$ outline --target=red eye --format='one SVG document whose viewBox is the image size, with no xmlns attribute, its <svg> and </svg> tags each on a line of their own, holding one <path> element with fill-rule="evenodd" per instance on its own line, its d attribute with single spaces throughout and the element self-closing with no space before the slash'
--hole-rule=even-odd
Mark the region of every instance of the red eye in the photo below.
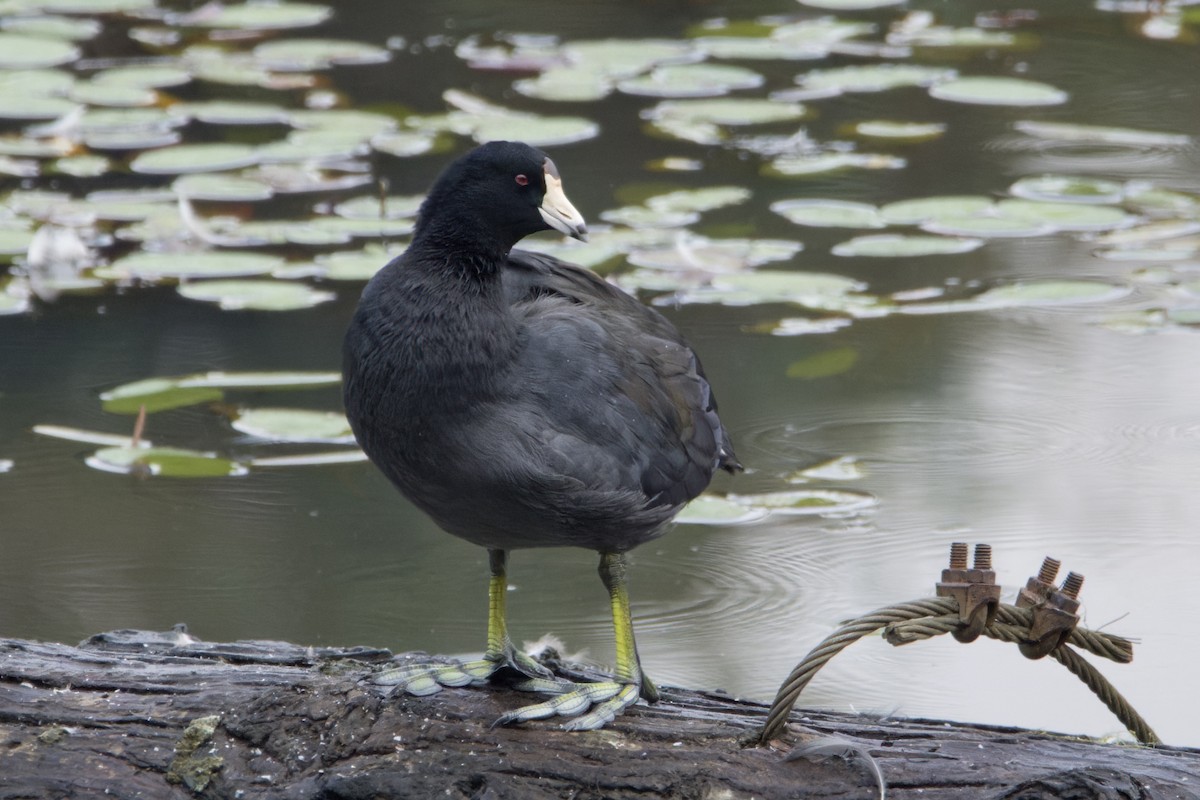
<svg viewBox="0 0 1200 800">
<path fill-rule="evenodd" d="M 525 174 L 519 174 L 515 176 L 515 180 L 518 185 L 523 186 L 528 185 L 529 179 Z"/>
</svg>

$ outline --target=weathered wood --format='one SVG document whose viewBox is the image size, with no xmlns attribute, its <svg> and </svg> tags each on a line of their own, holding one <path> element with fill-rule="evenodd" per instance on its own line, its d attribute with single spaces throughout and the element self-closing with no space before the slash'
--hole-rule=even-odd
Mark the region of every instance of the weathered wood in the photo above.
<svg viewBox="0 0 1200 800">
<path fill-rule="evenodd" d="M 450 689 L 426 698 L 388 697 L 361 679 L 391 654 L 375 649 L 312 649 L 279 642 L 201 643 L 181 633 L 118 632 L 96 636 L 77 647 L 0 638 L 0 800 L 104 796 L 119 798 L 474 798 L 485 799 L 599 798 L 877 798 L 871 771 L 854 761 L 786 759 L 792 740 L 773 748 L 743 748 L 739 741 L 763 722 L 765 707 L 718 694 L 668 689 L 657 706 L 639 705 L 600 732 L 566 733 L 547 722 L 494 730 L 489 724 L 501 711 L 530 701 L 527 695 L 505 689 Z M 811 735 L 835 735 L 867 748 L 880 766 L 894 800 L 970 798 L 1154 798 L 1200 797 L 1200 750 L 1109 745 L 1022 730 L 915 720 L 882 721 L 848 715 L 797 711 L 789 733 L 798 742 Z"/>
</svg>

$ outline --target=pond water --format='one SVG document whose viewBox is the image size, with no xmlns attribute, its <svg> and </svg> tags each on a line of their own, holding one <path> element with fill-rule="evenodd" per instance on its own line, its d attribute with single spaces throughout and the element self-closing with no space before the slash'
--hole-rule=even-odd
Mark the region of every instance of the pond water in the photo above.
<svg viewBox="0 0 1200 800">
<path fill-rule="evenodd" d="M 0 58 L 0 363 L 0 635 L 74 642 L 98 631 L 130 627 L 164 630 L 181 621 L 205 641 L 258 638 L 468 654 L 484 644 L 486 553 L 440 532 L 365 462 L 285 467 L 252 459 L 350 449 L 336 443 L 272 444 L 230 423 L 240 409 L 278 406 L 338 412 L 339 391 L 326 384 L 280 392 L 209 386 L 202 402 L 149 413 L 143 434 L 157 445 L 219 454 L 221 477 L 125 476 L 92 445 L 45 435 L 47 424 L 129 436 L 135 419 L 99 396 L 130 381 L 222 371 L 338 371 L 343 331 L 365 277 L 313 259 L 381 244 L 367 223 L 329 223 L 335 202 L 372 196 L 380 177 L 397 198 L 420 194 L 447 159 L 491 135 L 545 137 L 572 199 L 599 234 L 576 255 L 661 307 L 700 351 L 747 474 L 714 483 L 713 495 L 736 494 L 753 522 L 714 525 L 701 514 L 631 555 L 631 590 L 643 664 L 656 681 L 769 699 L 792 666 L 842 619 L 932 593 L 952 541 L 990 542 L 1008 600 L 1049 554 L 1084 576 L 1082 623 L 1137 639 L 1132 665 L 1098 664 L 1167 743 L 1200 745 L 1192 664 L 1200 658 L 1200 544 L 1200 338 L 1200 113 L 1195 94 L 1200 16 L 1162 3 L 1152 18 L 1133 2 L 1012 13 L 978 2 L 832 11 L 779 0 L 694 3 L 345 3 L 307 28 L 234 36 L 246 20 L 169 15 L 147 2 L 106 4 L 114 13 L 29 22 L 32 13 L 69 3 L 0 2 L 5 37 L 77 37 L 58 51 L 9 38 Z M 807 706 L 1117 735 L 1121 726 L 1072 675 L 990 640 L 964 647 L 947 637 L 899 649 L 869 638 L 833 660 L 800 699 Z M 511 558 L 510 624 L 518 641 L 554 633 L 571 653 L 612 661 L 610 619 L 590 551 L 521 551 Z M 185 269 L 179 250 L 267 254 L 250 268 L 312 288 L 295 310 L 232 310 L 178 293 L 177 281 L 235 307 L 246 294 L 205 285 Z M 94 288 L 47 292 L 25 248 L 48 219 L 97 258 Z M 113 197 L 69 206 L 67 199 L 110 188 L 166 190 L 145 209 L 117 214 Z M 238 200 L 217 200 L 175 181 L 181 173 L 241 175 Z M 338 39 L 342 65 L 310 50 L 250 52 L 263 41 Z M 768 106 L 698 109 L 679 95 L 770 99 Z M 175 122 L 93 115 L 141 103 L 150 115 L 175 102 Z M 36 110 L 30 91 L 89 111 L 41 133 L 64 109 Z M 154 77 L 93 77 L 132 61 L 182 74 Z M 971 196 L 922 213 L 887 204 L 942 195 Z M 170 140 L 239 146 L 144 157 Z M 577 43 L 606 38 L 666 40 L 601 52 Z M 847 240 L 896 234 L 941 239 L 855 242 L 888 255 L 857 255 Z M 749 190 L 651 201 L 666 192 L 720 186 Z M 954 79 L 954 74 L 1036 82 L 981 88 Z M 190 194 L 199 223 L 181 224 L 175 193 Z M 341 108 L 373 113 L 321 128 L 320 117 Z M 780 492 L 799 505 L 764 513 L 765 494 Z M 141 251 L 170 253 L 166 260 L 128 261 Z M 402 247 L 403 215 L 385 238 Z M 386 260 L 382 248 L 367 252 L 368 271 Z M 561 74 L 571 60 L 601 67 Z M 879 64 L 920 65 L 909 75 Z"/>
</svg>

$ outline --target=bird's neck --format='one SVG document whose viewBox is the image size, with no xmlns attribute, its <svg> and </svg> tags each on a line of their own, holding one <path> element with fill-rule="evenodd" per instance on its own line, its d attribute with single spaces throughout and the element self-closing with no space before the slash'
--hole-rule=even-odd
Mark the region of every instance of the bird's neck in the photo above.
<svg viewBox="0 0 1200 800">
<path fill-rule="evenodd" d="M 475 224 L 470 221 L 444 222 L 436 217 L 419 223 L 409 248 L 410 263 L 424 265 L 428 270 L 442 272 L 460 279 L 469 280 L 476 277 L 498 276 L 515 242 L 510 242 L 483 227 L 483 223 Z"/>
</svg>

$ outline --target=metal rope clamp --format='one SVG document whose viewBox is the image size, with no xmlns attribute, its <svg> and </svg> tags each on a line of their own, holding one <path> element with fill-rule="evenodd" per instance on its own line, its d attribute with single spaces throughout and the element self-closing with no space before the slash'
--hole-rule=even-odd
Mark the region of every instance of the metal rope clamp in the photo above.
<svg viewBox="0 0 1200 800">
<path fill-rule="evenodd" d="M 1039 659 L 1049 654 L 1064 643 L 1078 624 L 1080 618 L 1077 612 L 1080 604 L 1077 598 L 1084 579 L 1082 575 L 1070 571 L 1060 590 L 1052 585 L 1061 563 L 1055 559 L 1046 557 L 1038 576 L 1029 578 L 1026 586 L 1019 591 L 1015 606 L 1030 609 L 1032 617 L 1027 640 L 1018 644 L 1022 654 L 1031 659 Z"/>
<path fill-rule="evenodd" d="M 960 626 L 950 633 L 961 643 L 973 642 L 995 618 L 1002 588 L 996 583 L 996 576 L 991 564 L 991 546 L 986 544 L 977 544 L 974 551 L 974 562 L 971 568 L 967 567 L 968 544 L 964 543 L 953 543 L 951 547 L 950 566 L 942 571 L 941 581 L 936 584 L 936 596 L 954 599 L 958 605 Z"/>
</svg>

